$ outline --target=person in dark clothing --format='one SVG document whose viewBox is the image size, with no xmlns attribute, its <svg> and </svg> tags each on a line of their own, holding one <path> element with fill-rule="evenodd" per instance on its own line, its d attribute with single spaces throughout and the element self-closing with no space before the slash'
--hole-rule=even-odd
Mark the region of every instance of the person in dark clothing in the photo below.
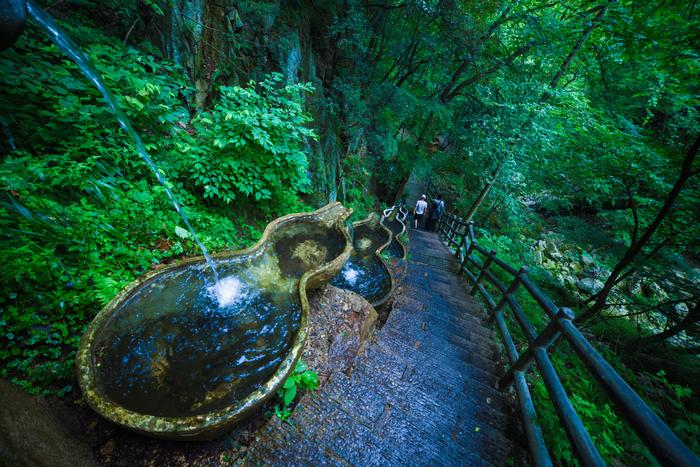
<svg viewBox="0 0 700 467">
<path fill-rule="evenodd" d="M 432 204 L 431 206 L 430 213 L 426 229 L 430 231 L 434 231 L 440 219 L 444 213 L 445 205 L 444 201 L 441 194 L 437 194 L 436 198 L 432 200 Z"/>
</svg>

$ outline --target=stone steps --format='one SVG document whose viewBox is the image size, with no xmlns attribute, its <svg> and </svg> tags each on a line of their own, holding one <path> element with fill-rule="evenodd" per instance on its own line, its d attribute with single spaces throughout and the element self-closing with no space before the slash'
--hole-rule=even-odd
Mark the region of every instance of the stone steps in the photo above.
<svg viewBox="0 0 700 467">
<path fill-rule="evenodd" d="M 334 373 L 322 389 L 302 398 L 290 420 L 292 424 L 275 421 L 268 424 L 259 442 L 252 443 L 242 464 L 394 465 L 504 465 L 513 452 L 513 443 L 505 434 L 510 423 L 511 399 L 494 387 L 499 374 L 494 333 L 484 323 L 486 316 L 480 304 L 468 294 L 464 281 L 445 269 L 456 270 L 456 262 L 434 234 L 410 230 L 410 248 L 421 252 L 409 259 L 406 278 L 386 323 L 356 362 L 353 374 Z"/>
</svg>

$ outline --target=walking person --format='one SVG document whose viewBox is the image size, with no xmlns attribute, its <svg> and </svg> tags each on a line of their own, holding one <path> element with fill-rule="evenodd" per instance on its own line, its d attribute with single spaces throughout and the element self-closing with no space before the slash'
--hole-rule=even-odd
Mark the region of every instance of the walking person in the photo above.
<svg viewBox="0 0 700 467">
<path fill-rule="evenodd" d="M 426 230 L 434 231 L 437 224 L 444 213 L 445 208 L 445 204 L 441 194 L 437 194 L 436 198 L 432 200 L 432 206 L 431 206 L 429 218 L 426 224 Z"/>
<path fill-rule="evenodd" d="M 428 207 L 425 194 L 424 193 L 418 201 L 417 201 L 413 211 L 414 225 L 415 229 L 418 229 L 419 222 L 423 217 Z"/>
</svg>

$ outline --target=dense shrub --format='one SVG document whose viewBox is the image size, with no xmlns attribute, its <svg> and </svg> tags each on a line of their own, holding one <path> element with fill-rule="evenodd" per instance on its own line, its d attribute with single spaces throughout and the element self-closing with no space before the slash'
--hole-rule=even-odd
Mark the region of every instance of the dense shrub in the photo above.
<svg viewBox="0 0 700 467">
<path fill-rule="evenodd" d="M 312 91 L 310 85 L 282 85 L 283 77 L 279 74 L 272 74 L 268 79 L 260 83 L 250 82 L 247 87 L 234 86 L 220 88 L 220 98 L 210 111 L 198 115 L 193 122 L 195 132 L 187 145 L 181 144 L 180 149 L 189 156 L 188 165 L 189 178 L 196 189 L 202 190 L 204 198 L 212 198 L 228 205 L 241 196 L 246 201 L 278 202 L 309 188 L 310 184 L 307 173 L 307 159 L 303 149 L 304 139 L 315 137 L 313 130 L 305 127 L 311 119 L 304 111 L 301 104 L 303 91 Z"/>
</svg>

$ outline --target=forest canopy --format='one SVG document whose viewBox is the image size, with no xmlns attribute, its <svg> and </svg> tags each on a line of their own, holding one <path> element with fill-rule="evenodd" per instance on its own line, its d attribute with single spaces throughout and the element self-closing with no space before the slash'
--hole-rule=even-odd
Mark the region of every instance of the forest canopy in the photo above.
<svg viewBox="0 0 700 467">
<path fill-rule="evenodd" d="M 484 245 L 495 248 L 511 264 L 528 264 L 542 288 L 578 314 L 579 322 L 616 366 L 696 451 L 700 449 L 700 262 L 700 165 L 696 159 L 700 135 L 700 9 L 694 0 L 641 2 L 573 0 L 447 1 L 436 0 L 302 1 L 71 0 L 39 3 L 61 23 L 91 59 L 131 120 L 207 248 L 218 251 L 251 245 L 271 218 L 338 200 L 354 208 L 357 218 L 401 200 L 410 176 L 439 185 L 450 212 L 475 221 Z M 0 375 L 32 392 L 64 396 L 74 390 L 73 365 L 79 338 L 88 321 L 122 288 L 149 268 L 199 251 L 159 185 L 92 85 L 31 20 L 16 45 L 0 53 L 0 213 L 2 268 Z M 620 459 L 626 451 L 642 459 L 649 455 L 602 400 L 600 393 L 567 359 L 565 347 L 557 364 L 576 394 L 575 403 L 607 459 Z M 544 427 L 559 460 L 573 459 L 540 380 L 532 382 L 539 392 Z M 530 317 L 542 326 L 546 317 Z"/>
</svg>

